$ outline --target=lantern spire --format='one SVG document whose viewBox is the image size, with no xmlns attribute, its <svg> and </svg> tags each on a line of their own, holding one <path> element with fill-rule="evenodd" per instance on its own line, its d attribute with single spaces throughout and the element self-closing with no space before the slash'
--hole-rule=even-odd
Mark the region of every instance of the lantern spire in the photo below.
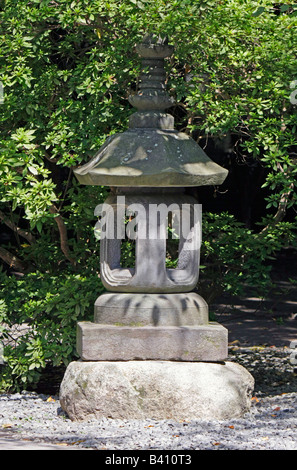
<svg viewBox="0 0 297 470">
<path fill-rule="evenodd" d="M 174 100 L 167 93 L 165 84 L 166 76 L 164 65 L 164 59 L 172 54 L 174 47 L 166 45 L 160 38 L 155 38 L 152 36 L 146 36 L 141 44 L 136 46 L 136 50 L 142 59 L 142 71 L 140 77 L 140 83 L 138 93 L 129 97 L 129 103 L 140 111 L 163 111 L 174 104 Z"/>
</svg>

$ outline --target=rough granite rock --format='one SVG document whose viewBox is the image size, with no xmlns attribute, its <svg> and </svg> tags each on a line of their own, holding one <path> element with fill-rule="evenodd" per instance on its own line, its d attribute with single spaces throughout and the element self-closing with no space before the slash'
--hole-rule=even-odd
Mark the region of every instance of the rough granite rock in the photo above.
<svg viewBox="0 0 297 470">
<path fill-rule="evenodd" d="M 60 403 L 62 408 L 73 421 L 108 418 L 121 419 L 144 419 L 148 418 L 157 419 L 189 420 L 198 419 L 223 419 L 236 418 L 245 414 L 249 410 L 251 402 L 251 395 L 254 385 L 254 379 L 246 369 L 239 365 L 231 362 L 219 363 L 192 363 L 152 361 L 104 362 L 89 362 L 77 361 L 69 364 L 60 387 Z"/>
</svg>

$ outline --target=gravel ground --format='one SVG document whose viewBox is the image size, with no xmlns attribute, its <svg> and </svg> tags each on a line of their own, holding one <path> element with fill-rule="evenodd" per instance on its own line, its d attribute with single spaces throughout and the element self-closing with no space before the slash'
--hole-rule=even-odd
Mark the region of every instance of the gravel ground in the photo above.
<svg viewBox="0 0 297 470">
<path fill-rule="evenodd" d="M 229 360 L 234 360 L 246 367 L 254 376 L 256 384 L 250 412 L 240 419 L 231 419 L 227 421 L 214 421 L 198 420 L 177 422 L 169 420 L 119 420 L 105 419 L 80 423 L 72 422 L 60 408 L 58 397 L 30 392 L 23 392 L 19 394 L 0 394 L 0 434 L 5 433 L 18 439 L 28 439 L 38 442 L 56 443 L 78 449 L 83 448 L 102 450 L 247 450 L 297 450 L 297 376 L 290 361 L 291 350 L 287 348 L 235 348 L 229 349 Z"/>
</svg>

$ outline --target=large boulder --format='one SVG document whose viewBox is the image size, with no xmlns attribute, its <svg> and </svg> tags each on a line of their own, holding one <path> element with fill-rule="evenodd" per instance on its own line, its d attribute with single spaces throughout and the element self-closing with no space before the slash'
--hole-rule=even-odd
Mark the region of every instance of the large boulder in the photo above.
<svg viewBox="0 0 297 470">
<path fill-rule="evenodd" d="M 254 379 L 246 369 L 235 363 L 230 362 L 220 363 L 153 361 L 101 362 L 89 362 L 80 361 L 70 363 L 65 373 L 60 389 L 60 402 L 62 408 L 72 420 L 78 421 L 90 419 L 112 418 L 117 419 L 172 419 L 176 420 L 209 419 L 217 419 L 221 420 L 239 417 L 246 413 L 250 408 L 251 396 L 254 385 Z"/>
</svg>

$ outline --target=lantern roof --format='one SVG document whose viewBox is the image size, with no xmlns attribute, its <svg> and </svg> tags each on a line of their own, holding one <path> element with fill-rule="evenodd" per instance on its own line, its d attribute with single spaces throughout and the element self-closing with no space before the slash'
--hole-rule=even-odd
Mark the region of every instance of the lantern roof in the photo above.
<svg viewBox="0 0 297 470">
<path fill-rule="evenodd" d="M 89 162 L 74 170 L 76 176 L 80 183 L 88 185 L 112 186 L 159 187 L 180 187 L 210 185 L 221 185 L 229 172 L 211 160 L 193 138 L 186 134 L 174 129 L 174 117 L 164 111 L 174 105 L 174 100 L 167 93 L 165 84 L 166 76 L 164 65 L 164 59 L 172 54 L 174 48 L 161 38 L 150 35 L 144 37 L 143 42 L 135 47 L 142 60 L 142 70 L 139 89 L 137 93 L 129 97 L 129 102 L 138 110 L 129 118 L 129 127 L 125 132 L 112 135 L 107 139 L 103 145 Z"/>
</svg>

